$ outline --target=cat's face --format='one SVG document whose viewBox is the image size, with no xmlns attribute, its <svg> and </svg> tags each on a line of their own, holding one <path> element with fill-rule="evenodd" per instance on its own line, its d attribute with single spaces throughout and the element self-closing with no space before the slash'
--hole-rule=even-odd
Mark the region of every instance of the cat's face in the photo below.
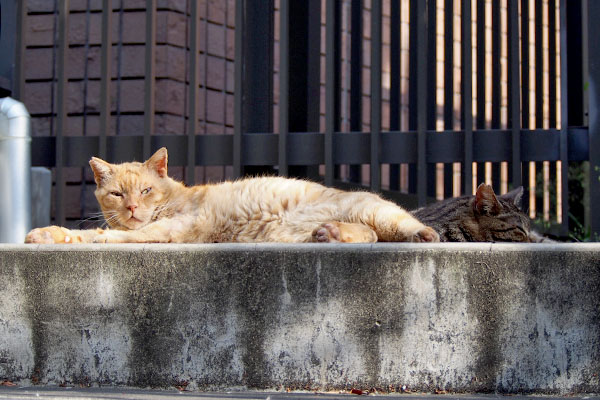
<svg viewBox="0 0 600 400">
<path fill-rule="evenodd" d="M 520 210 L 520 206 L 523 189 L 520 188 L 501 196 L 496 197 L 491 187 L 487 185 L 481 185 L 478 189 L 473 203 L 473 207 L 479 226 L 479 231 L 487 235 L 490 240 L 501 242 L 529 242 L 530 224 L 530 220 L 526 214 Z"/>
<path fill-rule="evenodd" d="M 93 170 L 97 186 L 95 194 L 103 212 L 106 220 L 110 227 L 118 229 L 134 230 L 142 227 L 153 221 L 159 214 L 169 189 L 166 184 L 167 174 L 167 156 L 166 149 L 160 149 L 146 163 L 133 162 L 118 164 L 111 164 L 97 158 L 92 158 L 90 164 Z"/>
</svg>

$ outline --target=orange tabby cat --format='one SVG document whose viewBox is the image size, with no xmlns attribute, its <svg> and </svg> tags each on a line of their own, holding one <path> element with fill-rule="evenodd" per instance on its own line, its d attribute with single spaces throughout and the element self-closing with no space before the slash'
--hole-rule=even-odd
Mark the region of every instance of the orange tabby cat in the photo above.
<svg viewBox="0 0 600 400">
<path fill-rule="evenodd" d="M 34 229 L 26 237 L 26 243 L 68 243 L 91 242 L 97 243 L 158 242 L 186 243 L 215 242 L 360 242 L 393 241 L 438 242 L 440 237 L 433 229 L 424 225 L 400 207 L 369 192 L 345 192 L 307 181 L 277 177 L 252 178 L 210 185 L 187 187 L 167 176 L 167 150 L 162 148 L 144 163 L 134 162 L 111 164 L 94 157 L 90 162 L 97 185 L 95 193 L 110 229 L 72 230 L 56 226 Z"/>
</svg>

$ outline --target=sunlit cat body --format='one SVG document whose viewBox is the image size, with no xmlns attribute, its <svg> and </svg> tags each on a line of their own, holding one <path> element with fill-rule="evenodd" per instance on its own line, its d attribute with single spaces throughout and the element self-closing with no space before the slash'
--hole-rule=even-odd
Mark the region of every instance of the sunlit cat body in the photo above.
<svg viewBox="0 0 600 400">
<path fill-rule="evenodd" d="M 369 192 L 345 192 L 308 181 L 275 177 L 253 178 L 216 184 L 187 187 L 167 176 L 167 150 L 162 148 L 144 163 L 132 162 L 120 164 L 110 164 L 95 157 L 90 162 L 98 186 L 95 193 L 110 229 L 72 230 L 56 226 L 35 229 L 26 236 L 26 243 L 61 243 L 98 242 L 103 243 L 152 242 L 194 243 L 205 242 L 358 242 L 395 241 L 436 242 L 440 239 L 434 230 L 424 225 L 400 207 Z"/>
</svg>

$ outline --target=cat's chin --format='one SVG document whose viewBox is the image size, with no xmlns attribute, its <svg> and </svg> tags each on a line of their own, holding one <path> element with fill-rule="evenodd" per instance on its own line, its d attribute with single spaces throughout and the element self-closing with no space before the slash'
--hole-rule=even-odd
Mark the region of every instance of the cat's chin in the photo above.
<svg viewBox="0 0 600 400">
<path fill-rule="evenodd" d="M 123 226 L 130 230 L 136 230 L 141 228 L 148 224 L 147 223 L 134 217 L 131 218 L 123 222 L 122 225 Z"/>
</svg>

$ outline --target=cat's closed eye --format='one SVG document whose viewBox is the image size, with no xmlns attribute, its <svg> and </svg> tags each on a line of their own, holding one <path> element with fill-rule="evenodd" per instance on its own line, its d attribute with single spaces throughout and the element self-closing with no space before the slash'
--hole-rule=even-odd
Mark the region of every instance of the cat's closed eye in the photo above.
<svg viewBox="0 0 600 400">
<path fill-rule="evenodd" d="M 113 191 L 109 193 L 111 194 L 110 195 L 117 197 L 121 197 L 123 196 L 121 192 Z"/>
</svg>

